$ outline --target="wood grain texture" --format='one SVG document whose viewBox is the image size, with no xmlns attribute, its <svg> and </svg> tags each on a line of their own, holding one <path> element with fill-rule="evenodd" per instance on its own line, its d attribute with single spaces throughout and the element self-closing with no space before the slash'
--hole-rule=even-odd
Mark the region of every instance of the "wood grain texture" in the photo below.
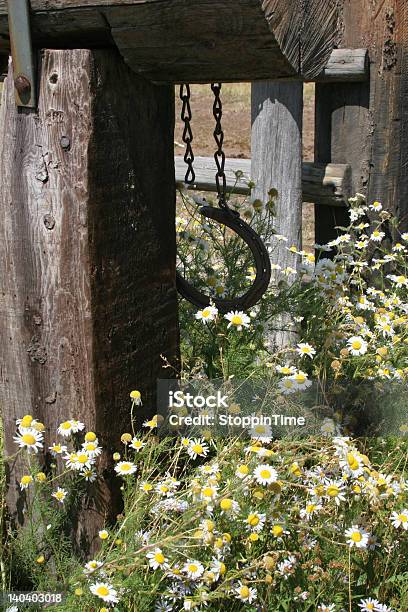
<svg viewBox="0 0 408 612">
<path fill-rule="evenodd" d="M 45 448 L 54 441 L 57 423 L 74 416 L 96 432 L 108 452 L 102 462 L 108 467 L 108 457 L 119 441 L 120 433 L 129 428 L 129 390 L 139 387 L 145 399 L 144 414 L 155 411 L 156 378 L 170 376 L 163 366 L 161 353 L 174 362 L 178 349 L 177 306 L 175 271 L 173 124 L 173 93 L 170 87 L 157 88 L 134 77 L 116 51 L 45 51 L 42 57 L 38 112 L 16 111 L 11 72 L 6 80 L 0 119 L 0 169 L 2 180 L 0 215 L 0 333 L 0 399 L 4 415 L 7 455 L 14 452 L 15 419 L 28 411 L 46 424 Z M 108 477 L 98 484 L 97 504 L 84 497 L 76 527 L 76 537 L 85 554 L 105 513 L 118 511 L 113 501 L 119 486 Z M 21 467 L 15 464 L 8 476 L 8 500 L 16 522 L 21 521 L 23 499 L 17 485 Z M 129 113 L 128 99 L 134 103 Z M 123 89 L 116 87 L 119 78 Z"/>
<path fill-rule="evenodd" d="M 290 0 L 284 3 L 279 0 L 180 0 L 88 1 L 34 0 L 31 4 L 33 37 L 35 45 L 50 47 L 106 46 L 116 44 L 126 61 L 135 71 L 153 81 L 190 82 L 209 82 L 214 80 L 239 81 L 273 78 L 312 78 L 323 71 L 336 41 L 337 8 L 334 0 Z M 5 0 L 0 0 L 0 48 L 7 49 L 7 25 Z"/>
<path fill-rule="evenodd" d="M 406 102 L 408 93 L 408 6 L 407 1 L 389 0 L 385 2 L 378 0 L 343 0 L 342 46 L 368 48 L 370 60 L 370 83 L 322 85 L 317 85 L 317 122 L 320 126 L 317 141 L 316 160 L 322 162 L 349 163 L 352 167 L 352 177 L 353 191 L 363 191 L 370 201 L 377 199 L 383 202 L 384 206 L 398 215 L 404 228 L 408 228 L 408 115 Z M 319 232 L 322 237 L 333 234 L 333 227 L 329 224 L 326 232 L 323 218 L 317 214 Z M 328 133 L 332 135 L 330 141 L 323 135 Z"/>
<path fill-rule="evenodd" d="M 351 194 L 351 177 L 350 166 L 343 164 L 315 164 L 311 162 L 302 162 L 302 194 L 304 202 L 314 202 L 324 206 L 345 206 Z M 227 189 L 238 194 L 249 195 L 248 183 L 251 179 L 251 159 L 242 159 L 226 158 L 226 169 Z M 214 158 L 197 156 L 194 161 L 194 168 L 196 176 L 195 184 L 188 188 L 198 190 L 216 192 L 216 183 L 215 179 L 216 169 Z M 186 168 L 183 156 L 175 156 L 176 182 L 184 183 Z M 238 171 L 244 173 L 238 181 L 236 175 Z"/>
<path fill-rule="evenodd" d="M 346 49 L 334 49 L 330 56 L 327 64 L 322 73 L 317 76 L 315 82 L 367 82 L 369 79 L 369 59 L 367 49 Z"/>
<path fill-rule="evenodd" d="M 261 82 L 252 85 L 252 154 L 251 174 L 255 184 L 253 196 L 265 202 L 269 199 L 268 193 L 273 187 L 279 193 L 276 201 L 277 215 L 275 219 L 275 228 L 278 233 L 287 237 L 289 246 L 295 245 L 300 251 L 302 243 L 302 126 L 303 104 L 303 83 L 294 83 Z M 281 348 L 293 342 L 294 334 L 290 331 L 294 326 L 286 315 L 273 322 L 276 328 L 282 327 L 285 331 L 268 334 L 270 343 Z M 283 268 L 290 266 L 296 269 L 300 259 L 288 250 L 285 242 L 278 242 L 271 255 L 272 263 L 277 263 Z M 272 280 L 273 285 L 277 285 L 282 275 L 274 273 Z"/>
</svg>

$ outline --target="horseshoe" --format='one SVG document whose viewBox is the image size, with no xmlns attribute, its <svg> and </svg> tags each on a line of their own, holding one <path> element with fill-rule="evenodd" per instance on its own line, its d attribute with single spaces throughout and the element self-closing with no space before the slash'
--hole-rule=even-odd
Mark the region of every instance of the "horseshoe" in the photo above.
<svg viewBox="0 0 408 612">
<path fill-rule="evenodd" d="M 178 292 L 186 299 L 199 308 L 205 308 L 212 300 L 219 311 L 223 314 L 233 310 L 247 310 L 255 305 L 261 298 L 268 288 L 271 276 L 271 266 L 268 252 L 263 242 L 256 232 L 245 222 L 240 218 L 239 213 L 230 209 L 219 208 L 208 206 L 203 206 L 198 210 L 202 216 L 216 221 L 228 227 L 241 237 L 251 250 L 255 261 L 256 276 L 252 285 L 244 295 L 231 299 L 211 298 L 195 288 L 178 273 L 176 281 Z"/>
</svg>

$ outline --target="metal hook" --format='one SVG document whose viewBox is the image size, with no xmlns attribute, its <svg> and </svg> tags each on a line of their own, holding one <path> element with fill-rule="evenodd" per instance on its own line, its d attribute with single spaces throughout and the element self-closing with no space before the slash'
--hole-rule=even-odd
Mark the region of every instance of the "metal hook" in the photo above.
<svg viewBox="0 0 408 612">
<path fill-rule="evenodd" d="M 268 252 L 263 242 L 256 232 L 245 222 L 241 219 L 238 213 L 230 209 L 227 210 L 209 206 L 203 206 L 198 211 L 205 217 L 214 220 L 228 227 L 241 237 L 249 247 L 254 257 L 255 262 L 256 276 L 252 285 L 244 295 L 231 299 L 211 298 L 195 288 L 177 272 L 177 288 L 180 294 L 198 308 L 205 308 L 212 301 L 222 314 L 234 310 L 246 310 L 254 306 L 261 298 L 269 286 L 271 275 L 271 266 Z"/>
</svg>

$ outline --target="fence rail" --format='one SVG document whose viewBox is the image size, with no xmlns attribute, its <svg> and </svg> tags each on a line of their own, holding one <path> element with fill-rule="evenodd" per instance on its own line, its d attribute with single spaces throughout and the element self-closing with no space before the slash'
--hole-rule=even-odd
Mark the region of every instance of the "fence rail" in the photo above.
<svg viewBox="0 0 408 612">
<path fill-rule="evenodd" d="M 302 162 L 302 179 L 303 201 L 330 206 L 345 206 L 349 197 L 351 197 L 351 167 L 345 164 L 315 164 L 311 162 Z M 228 190 L 238 194 L 246 195 L 250 193 L 248 183 L 251 179 L 251 159 L 242 159 L 226 158 L 226 174 Z M 196 176 L 195 183 L 188 188 L 203 191 L 216 192 L 216 186 L 215 178 L 216 166 L 213 157 L 195 157 L 194 166 Z M 175 156 L 176 182 L 184 182 L 186 167 L 182 156 Z M 242 176 L 238 180 L 236 172 L 242 172 Z"/>
</svg>

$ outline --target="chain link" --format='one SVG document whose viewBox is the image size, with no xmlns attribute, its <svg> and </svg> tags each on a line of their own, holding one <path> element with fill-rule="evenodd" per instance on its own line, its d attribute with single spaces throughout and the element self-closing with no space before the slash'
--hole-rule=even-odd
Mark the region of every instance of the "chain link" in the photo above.
<svg viewBox="0 0 408 612">
<path fill-rule="evenodd" d="M 221 93 L 222 83 L 212 83 L 211 88 L 214 94 L 213 113 L 216 123 L 215 129 L 213 133 L 217 145 L 217 149 L 214 155 L 217 168 L 216 179 L 216 184 L 218 196 L 219 206 L 225 210 L 230 211 L 226 200 L 227 186 L 225 171 L 225 162 L 226 158 L 223 150 L 224 134 L 221 121 L 223 109 L 222 108 Z"/>
<path fill-rule="evenodd" d="M 182 102 L 181 118 L 184 123 L 184 127 L 182 139 L 186 146 L 186 149 L 184 157 L 184 161 L 188 167 L 185 176 L 185 182 L 188 184 L 193 184 L 195 180 L 195 172 L 193 167 L 194 159 L 194 155 L 192 147 L 193 136 L 191 128 L 192 113 L 190 103 L 191 94 L 189 84 L 182 84 L 180 87 L 180 98 Z"/>
</svg>

